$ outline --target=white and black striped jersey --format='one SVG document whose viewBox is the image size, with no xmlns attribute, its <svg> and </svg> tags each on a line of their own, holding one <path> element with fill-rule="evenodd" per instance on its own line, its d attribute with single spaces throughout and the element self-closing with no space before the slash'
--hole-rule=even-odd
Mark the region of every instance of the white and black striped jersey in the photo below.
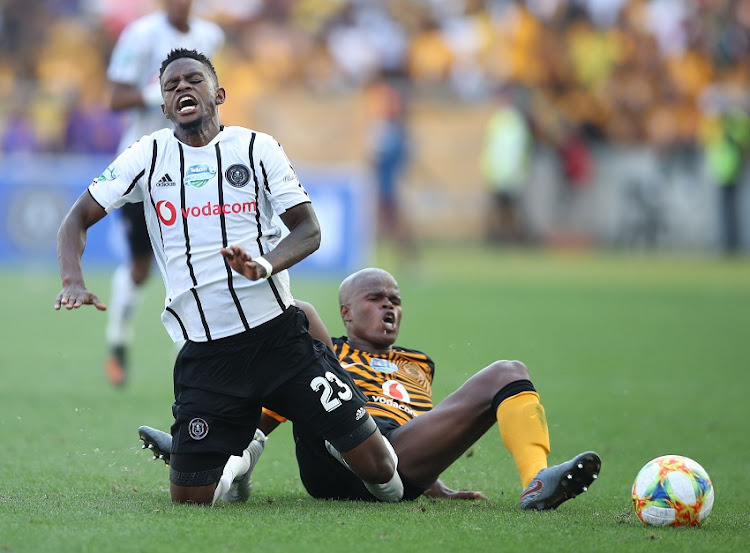
<svg viewBox="0 0 750 553">
<path fill-rule="evenodd" d="M 274 318 L 293 302 L 287 271 L 282 271 L 266 280 L 252 281 L 234 272 L 225 261 L 219 250 L 229 245 L 240 245 L 254 258 L 273 249 L 281 238 L 281 230 L 274 212 L 280 215 L 297 205 L 310 201 L 280 143 L 269 135 L 240 127 L 222 127 L 217 136 L 204 147 L 190 147 L 174 137 L 172 130 L 163 129 L 142 138 L 120 155 L 88 189 L 93 198 L 108 212 L 130 202 L 143 201 L 146 221 L 157 263 L 165 283 L 166 297 L 162 321 L 173 340 L 207 341 L 237 334 Z"/>
<path fill-rule="evenodd" d="M 189 18 L 189 30 L 183 33 L 169 23 L 166 12 L 160 11 L 139 18 L 125 27 L 114 47 L 106 75 L 110 81 L 130 85 L 140 90 L 151 84 L 159 82 L 159 71 L 162 63 L 171 50 L 178 48 L 195 49 L 212 59 L 225 42 L 224 31 L 215 23 L 195 17 Z M 126 128 L 121 139 L 119 151 L 123 150 L 141 137 L 162 128 L 172 128 L 172 124 L 164 116 L 159 105 L 128 110 L 128 119 Z"/>
</svg>

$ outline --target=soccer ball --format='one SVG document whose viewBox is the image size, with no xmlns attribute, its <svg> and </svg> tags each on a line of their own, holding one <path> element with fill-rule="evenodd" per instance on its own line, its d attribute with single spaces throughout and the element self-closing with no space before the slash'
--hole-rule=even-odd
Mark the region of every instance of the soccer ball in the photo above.
<svg viewBox="0 0 750 553">
<path fill-rule="evenodd" d="M 639 519 L 647 525 L 664 526 L 697 526 L 711 513 L 714 501 L 714 490 L 709 476 L 702 466 L 692 459 L 678 455 L 666 455 L 654 459 L 647 463 L 639 472 L 632 487 L 632 499 L 635 512 Z"/>
</svg>

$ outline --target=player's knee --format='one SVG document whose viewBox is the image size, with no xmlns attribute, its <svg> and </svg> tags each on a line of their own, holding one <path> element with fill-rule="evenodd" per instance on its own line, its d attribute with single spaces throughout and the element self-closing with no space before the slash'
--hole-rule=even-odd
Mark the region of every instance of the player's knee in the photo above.
<svg viewBox="0 0 750 553">
<path fill-rule="evenodd" d="M 367 440 L 354 449 L 342 455 L 351 468 L 359 478 L 367 482 L 380 483 L 385 483 L 392 479 L 396 469 L 395 453 L 390 453 L 382 437 L 379 433 L 375 433 Z"/>
<path fill-rule="evenodd" d="M 223 454 L 187 454 L 171 453 L 170 458 L 169 476 L 171 500 L 175 503 L 212 504 L 214 491 L 221 476 L 229 455 Z"/>
<path fill-rule="evenodd" d="M 378 459 L 378 462 L 372 466 L 372 469 L 365 480 L 371 482 L 380 484 L 385 483 L 391 480 L 396 470 L 395 464 L 388 458 Z"/>
<path fill-rule="evenodd" d="M 211 505 L 213 499 L 215 484 L 204 486 L 191 487 L 179 486 L 172 483 L 170 487 L 170 495 L 173 503 L 182 504 Z"/>
<path fill-rule="evenodd" d="M 370 454 L 366 458 L 360 457 L 350 465 L 359 478 L 367 482 L 380 483 L 388 482 L 394 475 L 396 468 L 396 464 L 388 454 Z"/>
<path fill-rule="evenodd" d="M 494 382 L 493 389 L 499 389 L 513 382 L 520 380 L 529 380 L 530 378 L 528 370 L 526 366 L 523 362 L 516 360 L 499 360 L 492 363 L 488 368 L 488 372 L 492 375 Z"/>
</svg>

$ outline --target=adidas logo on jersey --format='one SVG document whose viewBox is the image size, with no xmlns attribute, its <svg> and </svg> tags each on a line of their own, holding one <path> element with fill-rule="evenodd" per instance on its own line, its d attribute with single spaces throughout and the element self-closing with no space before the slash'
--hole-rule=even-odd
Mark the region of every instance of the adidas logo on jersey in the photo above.
<svg viewBox="0 0 750 553">
<path fill-rule="evenodd" d="M 175 186 L 175 183 L 171 178 L 167 172 L 166 174 L 162 176 L 160 180 L 157 182 L 155 186 L 158 187 Z"/>
</svg>

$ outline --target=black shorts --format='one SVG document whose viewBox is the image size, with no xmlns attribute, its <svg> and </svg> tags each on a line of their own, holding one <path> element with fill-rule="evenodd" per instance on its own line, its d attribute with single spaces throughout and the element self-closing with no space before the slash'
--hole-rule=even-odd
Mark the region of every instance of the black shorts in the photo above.
<svg viewBox="0 0 750 553">
<path fill-rule="evenodd" d="M 120 209 L 126 233 L 130 253 L 132 257 L 140 257 L 152 254 L 152 248 L 148 233 L 145 219 L 143 202 L 138 203 L 126 203 Z"/>
<path fill-rule="evenodd" d="M 375 427 L 364 407 L 366 399 L 328 348 L 309 334 L 307 316 L 293 305 L 277 318 L 241 334 L 208 342 L 187 342 L 178 355 L 174 371 L 175 402 L 173 406 L 174 423 L 172 427 L 172 465 L 178 472 L 187 473 L 207 470 L 200 456 L 240 455 L 252 439 L 263 406 L 281 413 L 303 427 L 313 429 L 341 451 L 348 451 L 361 443 L 374 432 Z M 190 460 L 194 455 L 196 459 L 194 467 Z"/>
<path fill-rule="evenodd" d="M 303 427 L 294 423 L 293 430 L 297 458 L 301 480 L 307 492 L 313 497 L 322 499 L 378 501 L 366 488 L 360 479 L 327 452 L 323 438 Z M 407 501 L 414 500 L 424 492 L 425 488 L 412 484 L 400 474 L 404 487 L 404 494 L 402 500 Z M 387 438 L 389 434 L 399 426 L 393 419 L 382 417 L 373 417 L 381 432 Z"/>
</svg>

